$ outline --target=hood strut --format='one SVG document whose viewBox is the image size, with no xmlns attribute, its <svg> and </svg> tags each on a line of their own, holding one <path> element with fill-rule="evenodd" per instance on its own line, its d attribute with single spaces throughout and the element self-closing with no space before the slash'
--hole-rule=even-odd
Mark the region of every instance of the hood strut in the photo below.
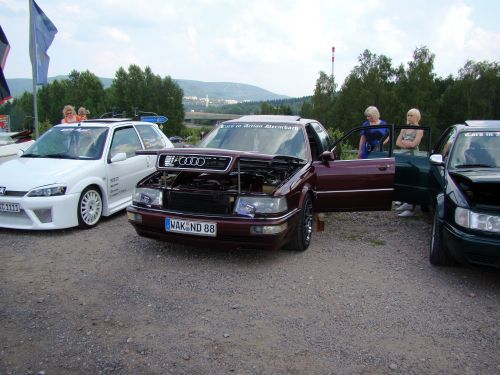
<svg viewBox="0 0 500 375">
<path fill-rule="evenodd" d="M 241 185 L 240 168 L 240 159 L 239 157 L 237 162 L 238 164 L 238 196 L 241 195 Z"/>
</svg>

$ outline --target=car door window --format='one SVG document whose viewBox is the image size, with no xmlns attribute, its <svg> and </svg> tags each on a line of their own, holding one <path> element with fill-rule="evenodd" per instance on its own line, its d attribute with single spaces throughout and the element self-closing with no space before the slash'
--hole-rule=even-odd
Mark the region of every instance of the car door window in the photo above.
<svg viewBox="0 0 500 375">
<path fill-rule="evenodd" d="M 446 159 L 449 154 L 449 153 L 457 132 L 455 128 L 451 128 L 448 132 L 444 134 L 435 150 L 435 153 L 439 153 L 443 156 L 443 160 Z"/>
<path fill-rule="evenodd" d="M 321 152 L 330 149 L 331 143 L 332 143 L 330 138 L 328 134 L 321 125 L 315 122 L 312 122 L 311 125 L 318 137 L 319 141 L 321 145 Z"/>
<path fill-rule="evenodd" d="M 141 150 L 142 146 L 139 138 L 136 132 L 133 127 L 123 127 L 115 130 L 112 141 L 110 151 L 110 159 L 114 157 L 117 154 L 122 152 L 126 153 L 128 159 L 129 158 L 135 156 L 135 150 Z"/>
<path fill-rule="evenodd" d="M 137 125 L 136 127 L 143 142 L 145 149 L 162 149 L 166 147 L 165 141 L 157 131 L 150 125 Z"/>
</svg>

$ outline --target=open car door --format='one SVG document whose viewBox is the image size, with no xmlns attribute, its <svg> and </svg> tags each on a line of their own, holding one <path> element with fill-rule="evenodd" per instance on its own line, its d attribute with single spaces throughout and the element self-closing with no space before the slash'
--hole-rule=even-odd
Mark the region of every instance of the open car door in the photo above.
<svg viewBox="0 0 500 375">
<path fill-rule="evenodd" d="M 394 195 L 393 200 L 422 205 L 428 205 L 432 204 L 433 194 L 432 195 L 433 178 L 431 172 L 431 164 L 429 159 L 431 152 L 431 131 L 429 127 L 419 125 L 418 130 L 424 132 L 418 148 L 414 149 L 401 149 L 396 145 L 393 150 L 393 155 L 396 162 L 396 171 L 394 183 Z M 405 125 L 403 126 L 395 126 L 395 135 L 399 134 L 402 129 L 415 129 L 415 126 Z"/>
<path fill-rule="evenodd" d="M 382 138 L 378 149 L 371 151 L 366 159 L 357 159 L 361 132 L 366 131 L 368 127 L 358 127 L 353 129 L 333 144 L 332 152 L 325 152 L 318 161 L 313 162 L 316 174 L 316 178 L 314 210 L 318 212 L 349 211 L 390 210 L 392 205 L 396 164 L 392 153 L 393 125 L 378 125 L 370 127 L 369 131 L 383 130 L 388 136 Z"/>
</svg>

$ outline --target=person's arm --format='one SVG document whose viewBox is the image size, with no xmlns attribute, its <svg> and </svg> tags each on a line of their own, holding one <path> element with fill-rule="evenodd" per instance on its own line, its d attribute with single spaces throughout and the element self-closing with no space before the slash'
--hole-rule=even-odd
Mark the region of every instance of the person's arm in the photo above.
<svg viewBox="0 0 500 375">
<path fill-rule="evenodd" d="M 366 139 L 365 135 L 361 135 L 359 145 L 357 158 L 360 159 L 362 154 L 362 149 L 366 141 Z"/>
<path fill-rule="evenodd" d="M 407 141 L 407 144 L 409 148 L 417 148 L 419 145 L 423 136 L 424 132 L 423 130 L 418 130 L 416 134 L 415 139 L 412 141 Z"/>
<path fill-rule="evenodd" d="M 401 148 L 406 148 L 406 147 L 403 143 L 402 139 L 403 135 L 403 131 L 405 130 L 401 130 L 401 132 L 400 132 L 398 137 L 396 141 L 396 146 L 400 147 Z"/>
</svg>

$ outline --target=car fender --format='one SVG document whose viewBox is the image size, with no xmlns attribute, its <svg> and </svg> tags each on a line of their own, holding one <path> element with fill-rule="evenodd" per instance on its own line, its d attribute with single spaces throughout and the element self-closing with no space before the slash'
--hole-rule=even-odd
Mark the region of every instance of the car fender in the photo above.
<svg viewBox="0 0 500 375">
<path fill-rule="evenodd" d="M 103 204 L 103 216 L 108 216 L 108 205 L 107 192 L 106 181 L 96 176 L 92 176 L 79 181 L 71 188 L 70 194 L 76 194 L 80 195 L 87 186 L 96 185 L 100 190 L 102 196 Z"/>
</svg>

